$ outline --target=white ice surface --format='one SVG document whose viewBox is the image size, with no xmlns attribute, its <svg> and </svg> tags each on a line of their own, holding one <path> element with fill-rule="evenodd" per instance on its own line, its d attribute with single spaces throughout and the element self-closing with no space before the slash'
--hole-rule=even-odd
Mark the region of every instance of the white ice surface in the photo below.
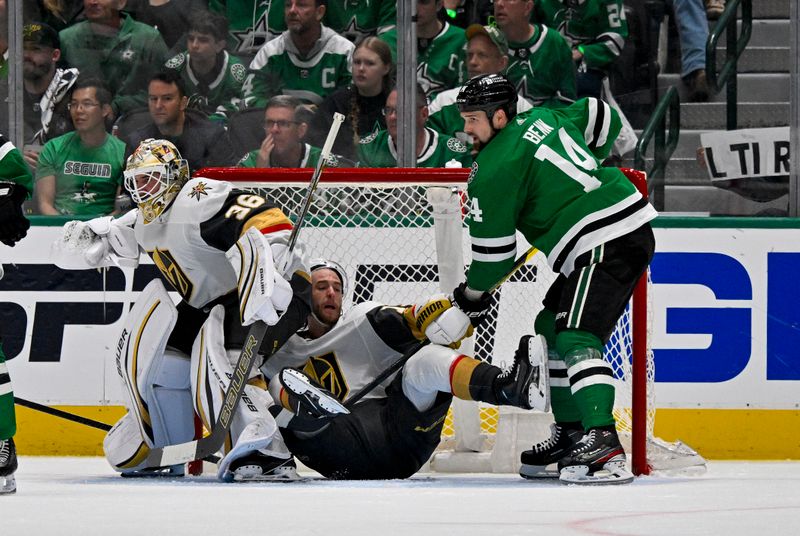
<svg viewBox="0 0 800 536">
<path fill-rule="evenodd" d="M 521 534 L 556 535 L 800 535 L 800 462 L 711 462 L 707 473 L 699 477 L 643 477 L 626 486 L 579 487 L 528 481 L 512 475 L 464 475 L 424 474 L 406 481 L 354 482 L 309 481 L 287 484 L 221 484 L 210 475 L 180 479 L 122 479 L 111 471 L 103 458 L 22 457 L 17 475 L 18 493 L 0 497 L 0 536 L 37 535 L 69 536 L 252 535 L 401 535 L 405 536 L 478 535 L 507 536 Z"/>
</svg>

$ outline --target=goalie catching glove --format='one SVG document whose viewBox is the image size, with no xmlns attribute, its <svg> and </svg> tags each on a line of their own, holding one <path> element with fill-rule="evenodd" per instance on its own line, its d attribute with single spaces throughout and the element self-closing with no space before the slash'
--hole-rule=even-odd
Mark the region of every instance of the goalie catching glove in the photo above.
<svg viewBox="0 0 800 536">
<path fill-rule="evenodd" d="M 260 320 L 271 326 L 277 323 L 282 313 L 289 307 L 293 294 L 291 286 L 275 268 L 272 250 L 268 241 L 256 228 L 250 227 L 227 252 L 226 256 L 236 272 L 241 324 L 248 325 Z"/>
<path fill-rule="evenodd" d="M 74 220 L 66 223 L 62 231 L 62 236 L 53 243 L 52 253 L 56 266 L 67 269 L 95 268 L 115 266 L 137 267 L 139 259 L 139 249 L 133 226 L 139 213 L 135 208 L 118 219 L 109 216 L 99 217 L 85 222 Z"/>
<path fill-rule="evenodd" d="M 410 327 L 414 336 L 419 339 L 428 338 L 431 343 L 456 348 L 460 345 L 461 340 L 472 335 L 473 327 L 468 316 L 458 308 L 453 306 L 452 302 L 445 294 L 437 294 L 426 301 L 406 308 L 404 312 L 404 316 Z"/>
</svg>

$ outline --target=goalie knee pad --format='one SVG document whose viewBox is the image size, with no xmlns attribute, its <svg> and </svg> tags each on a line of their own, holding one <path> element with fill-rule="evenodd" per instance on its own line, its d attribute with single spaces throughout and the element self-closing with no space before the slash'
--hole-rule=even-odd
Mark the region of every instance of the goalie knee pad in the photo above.
<svg viewBox="0 0 800 536">
<path fill-rule="evenodd" d="M 165 351 L 168 338 L 177 320 L 177 311 L 160 280 L 153 280 L 142 292 L 128 315 L 117 345 L 117 369 L 122 379 L 126 397 L 125 404 L 138 427 L 142 438 L 150 447 L 191 440 L 194 433 L 192 404 L 188 377 L 190 360 L 175 351 Z"/>
<path fill-rule="evenodd" d="M 193 346 L 191 362 L 191 386 L 197 412 L 206 428 L 210 430 L 219 418 L 218 410 L 223 407 L 224 396 L 230 381 L 234 376 L 231 360 L 235 361 L 238 356 L 238 350 L 226 350 L 224 342 L 224 307 L 216 306 L 212 310 L 202 327 Z M 245 385 L 241 401 L 237 405 L 231 418 L 230 437 L 230 447 L 219 468 L 219 474 L 223 475 L 232 461 L 258 450 L 273 456 L 289 458 L 290 454 L 283 443 L 274 420 L 268 409 L 273 403 L 272 397 L 263 387 L 256 385 Z M 255 383 L 259 383 L 253 378 L 248 378 Z"/>
<path fill-rule="evenodd" d="M 133 471 L 145 468 L 144 463 L 150 452 L 150 447 L 141 432 L 136 417 L 132 412 L 127 412 L 109 431 L 103 440 L 103 449 L 107 460 L 114 470 L 121 472 Z"/>
</svg>

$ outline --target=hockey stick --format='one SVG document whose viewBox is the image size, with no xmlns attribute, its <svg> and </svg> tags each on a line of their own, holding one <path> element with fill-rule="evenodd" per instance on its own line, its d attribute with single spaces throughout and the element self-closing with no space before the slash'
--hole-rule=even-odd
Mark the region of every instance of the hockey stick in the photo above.
<svg viewBox="0 0 800 536">
<path fill-rule="evenodd" d="M 54 416 L 105 431 L 111 430 L 112 426 L 108 424 L 71 413 L 48 406 L 14 396 L 14 401 L 17 405 Z"/>
<path fill-rule="evenodd" d="M 216 453 L 222 446 L 230 428 L 232 416 L 243 392 L 254 362 L 269 327 L 261 321 L 256 321 L 249 329 L 239 357 L 233 369 L 233 375 L 224 396 L 223 404 L 219 412 L 219 416 L 208 436 L 184 443 L 151 449 L 145 461 L 146 467 L 161 467 L 179 464 L 205 458 Z M 307 214 L 313 194 L 319 181 L 322 170 L 328 160 L 334 142 L 344 118 L 342 114 L 335 113 L 332 125 L 322 149 L 319 160 L 312 176 L 301 211 L 291 233 L 288 247 L 290 253 L 295 245 L 299 231 Z"/>
<path fill-rule="evenodd" d="M 346 401 L 343 405 L 348 409 L 352 409 L 356 403 L 382 383 L 392 375 L 401 369 L 410 358 L 425 346 L 431 343 L 428 339 L 423 339 L 412 346 L 403 355 L 390 365 L 368 384 L 362 388 Z M 493 293 L 519 269 L 531 259 L 538 252 L 537 248 L 531 246 L 528 250 L 517 258 L 511 268 L 504 277 L 491 287 L 488 292 Z"/>
</svg>

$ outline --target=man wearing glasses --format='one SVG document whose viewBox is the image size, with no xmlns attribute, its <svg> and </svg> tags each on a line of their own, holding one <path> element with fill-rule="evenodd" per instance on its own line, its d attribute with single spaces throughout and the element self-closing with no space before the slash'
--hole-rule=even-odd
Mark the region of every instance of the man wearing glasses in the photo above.
<svg viewBox="0 0 800 536">
<path fill-rule="evenodd" d="M 47 142 L 40 153 L 36 173 L 36 197 L 38 209 L 43 215 L 105 215 L 113 212 L 115 198 L 121 191 L 125 144 L 105 131 L 105 121 L 112 113 L 111 103 L 112 95 L 101 80 L 90 78 L 77 80 L 67 105 L 75 130 Z"/>
<path fill-rule="evenodd" d="M 265 111 L 264 129 L 266 136 L 258 149 L 248 152 L 238 163 L 238 167 L 263 168 L 273 167 L 294 168 L 315 167 L 320 157 L 321 150 L 302 141 L 307 129 L 307 124 L 297 120 L 296 111 L 301 102 L 296 98 L 285 95 L 280 95 L 272 98 L 268 101 Z"/>
</svg>

